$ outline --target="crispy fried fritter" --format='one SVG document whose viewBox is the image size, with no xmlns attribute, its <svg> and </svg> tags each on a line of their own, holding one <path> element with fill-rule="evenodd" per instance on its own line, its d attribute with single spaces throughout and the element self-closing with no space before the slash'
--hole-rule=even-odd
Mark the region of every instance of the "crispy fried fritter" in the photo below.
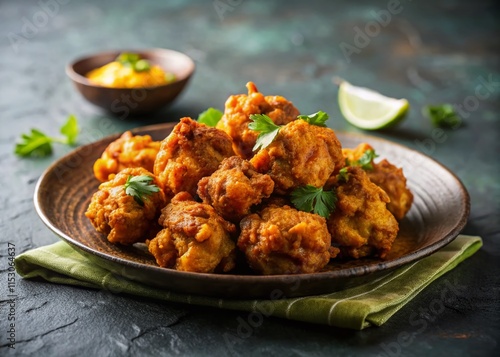
<svg viewBox="0 0 500 357">
<path fill-rule="evenodd" d="M 391 200 L 387 204 L 389 211 L 394 215 L 397 220 L 402 220 L 411 207 L 413 200 L 413 195 L 406 184 L 406 178 L 403 173 L 402 169 L 395 166 L 385 159 L 384 159 L 377 163 L 371 161 L 372 169 L 370 170 L 365 170 L 370 180 L 385 191 Z M 351 162 L 359 159 L 364 153 L 366 150 L 373 149 L 368 143 L 363 143 L 352 149 L 343 149 L 344 156 Z"/>
<path fill-rule="evenodd" d="M 192 196 L 196 195 L 198 181 L 203 177 L 211 175 L 218 167 L 223 159 L 234 155 L 231 139 L 227 134 L 220 130 L 206 126 L 195 121 L 190 118 L 184 117 L 174 128 L 170 135 L 162 141 L 160 150 L 156 158 L 154 166 L 154 172 L 157 176 L 160 182 L 164 185 L 165 193 L 171 197 L 176 194 L 183 191 L 189 192 Z"/>
<path fill-rule="evenodd" d="M 294 274 L 319 272 L 335 254 L 335 248 L 331 247 L 331 237 L 328 231 L 325 219 L 318 215 L 299 211 L 289 206 L 271 206 L 265 207 L 260 213 L 246 216 L 240 223 L 241 233 L 238 239 L 238 248 L 243 251 L 250 266 L 256 271 L 265 275 L 278 274 Z"/>
<path fill-rule="evenodd" d="M 132 196 L 126 194 L 124 186 L 129 175 L 134 176 L 148 175 L 154 178 L 154 183 L 159 186 L 158 182 L 150 172 L 142 168 L 127 168 L 118 173 L 113 180 L 103 183 L 99 186 L 99 190 L 93 195 L 89 206 L 85 214 L 90 220 L 98 232 L 105 234 L 110 242 L 128 245 L 143 241 L 148 238 L 155 235 L 161 227 L 157 224 L 157 220 L 160 214 L 161 209 L 166 205 L 167 201 L 162 190 L 146 197 L 143 201 L 144 205 L 140 205 Z"/>
<path fill-rule="evenodd" d="M 340 177 L 336 183 L 337 202 L 335 211 L 331 215 L 327 222 L 332 238 L 332 243 L 340 248 L 342 254 L 357 259 L 365 256 L 374 255 L 384 258 L 390 250 L 399 230 L 398 222 L 386 207 L 389 197 L 383 190 L 370 181 L 365 171 L 358 167 L 347 167 L 347 182 Z"/>
<path fill-rule="evenodd" d="M 279 125 L 283 125 L 295 120 L 300 113 L 291 102 L 280 96 L 265 96 L 259 92 L 257 88 L 253 82 L 248 82 L 246 86 L 248 90 L 248 95 L 243 94 L 233 95 L 228 98 L 225 104 L 225 109 L 224 114 L 216 127 L 226 132 L 232 139 L 235 153 L 246 159 L 252 158 L 253 154 L 252 150 L 257 139 L 258 133 L 248 128 L 248 124 L 252 121 L 248 118 L 252 114 L 264 114 L 270 117 L 275 124 Z"/>
<path fill-rule="evenodd" d="M 344 164 L 344 159 L 342 155 L 341 145 L 332 129 L 309 124 L 303 120 L 296 120 L 282 127 L 272 143 L 265 148 L 260 150 L 250 161 L 258 172 L 269 174 L 275 183 L 275 192 L 279 194 L 286 194 L 291 192 L 294 188 L 305 185 L 311 185 L 317 187 L 322 187 L 334 172 L 338 171 Z"/>
<path fill-rule="evenodd" d="M 261 174 L 256 171 L 252 164 L 238 156 L 234 156 L 223 160 L 220 166 L 211 176 L 202 178 L 199 182 L 198 187 L 198 194 L 205 204 L 210 204 L 225 219 L 232 222 L 239 222 L 244 216 L 249 214 L 252 206 L 260 203 L 262 199 L 270 196 L 274 188 L 274 183 L 270 176 Z"/>
<path fill-rule="evenodd" d="M 155 141 L 148 135 L 133 135 L 130 131 L 126 131 L 116 140 L 109 144 L 102 154 L 101 158 L 97 159 L 93 167 L 94 174 L 97 179 L 102 182 L 108 181 L 111 178 L 110 175 L 115 174 L 126 168 L 141 167 L 151 172 L 153 171 L 153 167 L 156 156 L 160 148 L 160 142 Z"/>
<path fill-rule="evenodd" d="M 212 207 L 206 204 L 195 202 L 190 194 L 186 192 L 181 192 L 174 197 L 171 202 L 162 211 L 159 222 L 164 228 L 148 243 L 148 248 L 155 258 L 160 267 L 173 268 L 177 270 L 203 273 L 220 272 L 227 272 L 235 266 L 236 248 L 235 244 L 230 237 L 230 233 L 235 232 L 235 226 L 221 218 Z"/>
</svg>

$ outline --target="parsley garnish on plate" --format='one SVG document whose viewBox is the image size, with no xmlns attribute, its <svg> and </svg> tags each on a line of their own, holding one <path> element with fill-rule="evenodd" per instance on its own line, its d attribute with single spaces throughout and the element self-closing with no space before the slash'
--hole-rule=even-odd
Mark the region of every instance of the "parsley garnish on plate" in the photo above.
<svg viewBox="0 0 500 357">
<path fill-rule="evenodd" d="M 151 195 L 154 193 L 159 192 L 159 187 L 154 184 L 151 184 L 153 177 L 147 175 L 135 176 L 129 175 L 126 182 L 124 186 L 126 194 L 132 196 L 139 205 L 144 206 L 144 199 L 147 199 L 147 196 Z"/>
<path fill-rule="evenodd" d="M 427 105 L 422 109 L 422 113 L 431 120 L 432 124 L 436 127 L 444 128 L 453 129 L 460 127 L 462 123 L 461 119 L 455 111 L 453 105 L 449 104 L 441 104 L 439 105 Z"/>
<path fill-rule="evenodd" d="M 253 121 L 248 125 L 249 129 L 259 132 L 256 142 L 253 148 L 253 152 L 254 151 L 265 148 L 271 144 L 274 139 L 277 135 L 281 127 L 275 124 L 270 117 L 264 114 L 252 114 L 249 118 Z"/>
<path fill-rule="evenodd" d="M 219 110 L 215 108 L 211 107 L 199 114 L 197 121 L 206 125 L 210 127 L 215 127 L 220 120 L 223 115 L 223 113 Z"/>
<path fill-rule="evenodd" d="M 375 150 L 371 149 L 367 149 L 363 154 L 358 160 L 352 161 L 346 159 L 346 164 L 349 166 L 358 166 L 365 170 L 373 170 L 373 168 L 372 161 L 378 156 L 375 151 Z"/>
<path fill-rule="evenodd" d="M 52 143 L 59 143 L 67 145 L 74 145 L 76 141 L 79 132 L 79 128 L 76 117 L 74 115 L 70 115 L 64 125 L 60 129 L 60 133 L 65 136 L 61 138 L 51 137 L 36 129 L 31 129 L 30 134 L 21 134 L 21 141 L 16 144 L 15 149 L 15 154 L 22 157 L 44 157 L 50 155 L 52 152 Z"/>
<path fill-rule="evenodd" d="M 337 200 L 336 192 L 332 191 L 324 191 L 323 188 L 318 188 L 311 185 L 307 185 L 296 188 L 291 194 L 291 200 L 294 206 L 299 210 L 307 212 L 313 212 L 327 219 L 332 211 L 334 211 Z"/>
<path fill-rule="evenodd" d="M 326 122 L 329 118 L 328 114 L 327 113 L 322 111 L 318 111 L 318 112 L 308 115 L 299 115 L 297 118 L 305 121 L 312 125 L 314 125 L 324 127 L 326 126 Z"/>
</svg>

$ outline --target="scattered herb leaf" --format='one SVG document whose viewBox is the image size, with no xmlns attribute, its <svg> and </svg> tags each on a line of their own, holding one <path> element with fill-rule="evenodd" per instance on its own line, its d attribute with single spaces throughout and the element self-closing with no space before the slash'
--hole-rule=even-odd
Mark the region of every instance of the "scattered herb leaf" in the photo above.
<svg viewBox="0 0 500 357">
<path fill-rule="evenodd" d="M 129 175 L 126 182 L 124 186 L 126 194 L 132 196 L 139 205 L 144 206 L 144 199 L 147 199 L 147 196 L 159 191 L 159 187 L 150 183 L 153 181 L 153 177 L 147 175 L 135 176 Z"/>
<path fill-rule="evenodd" d="M 223 113 L 219 110 L 212 107 L 209 108 L 198 115 L 197 121 L 206 125 L 210 127 L 215 127 L 220 120 L 223 115 Z"/>
<path fill-rule="evenodd" d="M 429 118 L 434 126 L 437 127 L 451 129 L 456 129 L 462 125 L 462 120 L 459 115 L 455 111 L 453 105 L 449 104 L 442 104 L 438 105 L 428 105 L 424 107 L 422 111 L 423 115 Z"/>
<path fill-rule="evenodd" d="M 307 185 L 296 188 L 291 194 L 291 201 L 297 209 L 307 212 L 313 212 L 327 219 L 332 211 L 334 211 L 337 198 L 334 191 L 324 191 L 323 188 L 318 188 L 311 185 Z"/>
<path fill-rule="evenodd" d="M 67 120 L 65 124 L 60 128 L 60 132 L 66 137 L 66 144 L 70 145 L 74 145 L 76 142 L 77 137 L 80 129 L 79 128 L 77 120 L 75 116 L 74 115 L 70 115 Z"/>
<path fill-rule="evenodd" d="M 19 156 L 26 157 L 30 156 L 37 157 L 44 157 L 50 155 L 52 152 L 52 147 L 51 145 L 52 139 L 36 129 L 31 129 L 31 134 L 22 134 L 21 138 L 21 142 L 17 143 L 15 147 L 15 153 Z"/>
<path fill-rule="evenodd" d="M 270 145 L 278 133 L 281 127 L 275 124 L 270 117 L 264 114 L 252 114 L 249 118 L 253 121 L 248 125 L 249 129 L 259 132 L 256 142 L 253 148 L 253 151 L 258 151 L 256 150 L 262 149 Z"/>
<path fill-rule="evenodd" d="M 308 115 L 299 115 L 297 118 L 305 121 L 312 125 L 320 126 L 324 127 L 326 126 L 326 122 L 329 118 L 328 114 L 327 113 L 322 111 L 318 111 L 318 112 Z"/>
<path fill-rule="evenodd" d="M 76 117 L 74 115 L 70 115 L 64 125 L 60 128 L 60 132 L 66 137 L 62 138 L 59 138 L 47 136 L 46 134 L 36 129 L 31 129 L 30 134 L 22 134 L 20 142 L 16 143 L 14 153 L 19 156 L 24 157 L 44 157 L 49 155 L 53 152 L 52 145 L 55 142 L 68 145 L 75 145 L 79 130 L 79 129 Z"/>
</svg>

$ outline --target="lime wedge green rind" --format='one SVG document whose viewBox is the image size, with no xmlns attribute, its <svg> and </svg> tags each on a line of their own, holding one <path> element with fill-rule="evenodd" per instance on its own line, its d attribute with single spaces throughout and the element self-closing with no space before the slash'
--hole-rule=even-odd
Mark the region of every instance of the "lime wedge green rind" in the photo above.
<svg viewBox="0 0 500 357">
<path fill-rule="evenodd" d="M 351 124 L 359 128 L 367 130 L 376 130 L 388 128 L 393 126 L 400 122 L 405 116 L 409 108 L 409 102 L 405 99 L 396 99 L 388 97 L 370 89 L 361 87 L 354 86 L 344 80 L 340 85 L 338 96 L 339 104 L 341 112 L 345 119 Z"/>
</svg>

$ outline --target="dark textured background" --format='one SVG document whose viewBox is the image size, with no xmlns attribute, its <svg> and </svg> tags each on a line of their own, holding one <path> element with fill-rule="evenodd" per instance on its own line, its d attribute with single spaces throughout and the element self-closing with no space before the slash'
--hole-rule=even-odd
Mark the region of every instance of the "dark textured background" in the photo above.
<svg viewBox="0 0 500 357">
<path fill-rule="evenodd" d="M 70 356 L 167 355 L 224 355 L 317 356 L 323 355 L 410 356 L 486 356 L 498 353 L 500 321 L 499 306 L 500 205 L 499 122 L 499 10 L 494 1 L 401 1 L 401 13 L 392 15 L 388 23 L 357 52 L 346 58 L 341 49 L 342 43 L 354 45 L 357 28 L 363 29 L 388 8 L 389 1 L 295 1 L 219 0 L 219 4 L 233 4 L 219 17 L 212 1 L 113 1 L 0 1 L 0 164 L 3 170 L 0 189 L 0 337 L 0 355 Z M 331 127 L 346 131 L 358 131 L 341 118 L 337 102 L 337 87 L 331 82 L 334 75 L 380 91 L 389 96 L 408 98 L 412 107 L 408 117 L 397 129 L 374 134 L 423 151 L 454 171 L 470 191 L 472 207 L 470 219 L 463 233 L 483 236 L 484 246 L 477 254 L 427 288 L 383 326 L 358 332 L 270 318 L 238 338 L 238 327 L 249 314 L 182 305 L 160 303 L 133 297 L 16 278 L 16 350 L 7 349 L 7 242 L 15 242 L 17 254 L 58 240 L 41 222 L 34 211 L 32 196 L 36 181 L 46 167 L 70 149 L 58 145 L 53 156 L 43 159 L 18 159 L 12 153 L 15 140 L 32 126 L 54 135 L 69 113 L 76 114 L 83 129 L 79 144 L 91 142 L 107 134 L 150 123 L 178 120 L 182 116 L 195 116 L 209 105 L 221 108 L 228 94 L 245 92 L 245 83 L 252 79 L 264 94 L 280 94 L 292 100 L 303 113 L 323 110 L 331 114 Z M 123 120 L 111 117 L 87 103 L 74 91 L 64 72 L 65 65 L 78 56 L 106 49 L 160 47 L 184 51 L 195 60 L 198 68 L 186 92 L 168 109 L 154 116 Z M 442 101 L 464 106 L 464 127 L 447 131 L 445 140 L 435 141 L 431 124 L 419 113 L 423 105 Z M 444 311 L 434 314 L 430 309 L 450 283 L 467 287 L 446 302 Z M 408 317 L 414 312 L 419 313 L 419 325 L 412 324 Z M 405 332 L 409 333 L 410 340 L 401 340 Z M 486 92 L 483 80 L 490 83 Z"/>
</svg>

